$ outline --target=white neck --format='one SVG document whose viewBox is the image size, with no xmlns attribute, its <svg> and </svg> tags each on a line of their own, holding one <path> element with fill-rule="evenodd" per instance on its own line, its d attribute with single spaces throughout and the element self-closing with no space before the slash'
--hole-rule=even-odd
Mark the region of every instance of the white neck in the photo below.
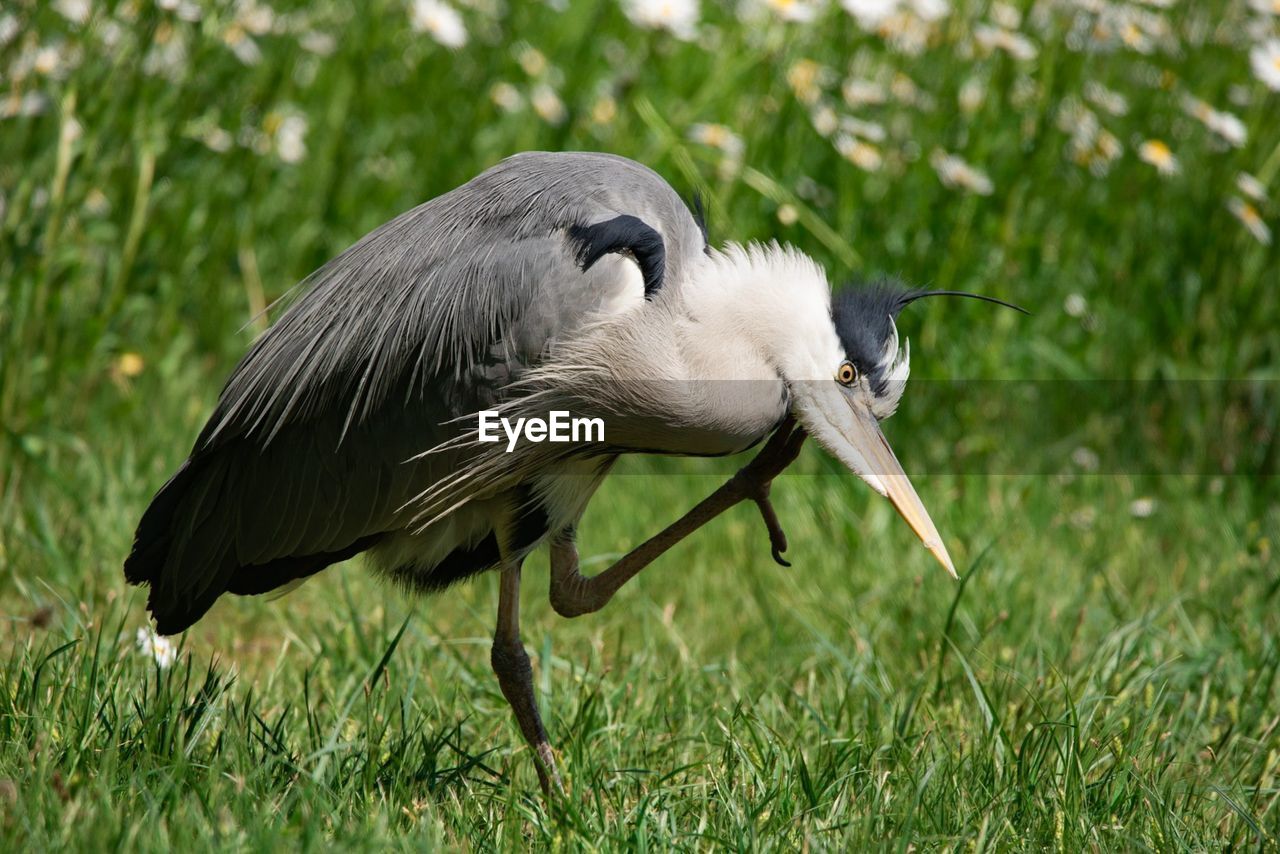
<svg viewBox="0 0 1280 854">
<path fill-rule="evenodd" d="M 680 338 L 685 359 L 694 375 L 719 379 L 782 379 L 797 381 L 831 379 L 841 360 L 843 351 L 831 320 L 829 285 L 821 266 L 796 249 L 775 244 L 742 246 L 730 243 L 722 251 L 713 251 L 694 272 L 681 294 L 687 328 Z"/>
</svg>

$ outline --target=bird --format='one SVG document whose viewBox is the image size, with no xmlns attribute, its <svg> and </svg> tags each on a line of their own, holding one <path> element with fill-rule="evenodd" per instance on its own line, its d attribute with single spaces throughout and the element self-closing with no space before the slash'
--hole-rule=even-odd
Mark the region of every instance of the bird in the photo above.
<svg viewBox="0 0 1280 854">
<path fill-rule="evenodd" d="M 754 502 L 760 510 L 774 558 L 783 564 L 787 541 L 770 500 L 770 486 L 810 437 L 893 505 L 947 573 L 956 576 L 952 557 L 879 427 L 899 406 L 909 374 L 909 343 L 898 339 L 897 318 L 906 305 L 930 295 L 967 296 L 1019 308 L 990 296 L 913 288 L 888 278 L 834 291 L 822 266 L 794 247 L 772 243 L 710 245 L 701 203 L 690 207 L 659 173 L 621 156 L 587 152 L 522 152 L 501 161 L 468 182 L 388 221 L 322 266 L 288 292 L 286 308 L 233 369 L 191 451 L 143 512 L 123 569 L 128 583 L 148 586 L 146 605 L 159 634 L 179 634 L 200 619 L 220 597 L 288 591 L 325 568 L 364 553 L 375 573 L 425 595 L 491 570 L 499 575 L 498 614 L 489 659 L 547 793 L 564 787 L 534 695 L 531 664 L 520 637 L 519 598 L 523 563 L 542 544 L 550 553 L 550 602 L 557 613 L 572 618 L 601 609 L 620 587 L 667 550 L 737 503 Z M 763 445 L 757 456 L 693 508 L 603 572 L 585 578 L 579 571 L 576 536 L 586 506 L 621 454 L 723 457 Z M 481 422 L 485 413 L 517 425 L 558 412 L 598 421 L 604 427 L 573 441 L 548 441 L 527 429 L 512 441 L 492 441 Z"/>
</svg>

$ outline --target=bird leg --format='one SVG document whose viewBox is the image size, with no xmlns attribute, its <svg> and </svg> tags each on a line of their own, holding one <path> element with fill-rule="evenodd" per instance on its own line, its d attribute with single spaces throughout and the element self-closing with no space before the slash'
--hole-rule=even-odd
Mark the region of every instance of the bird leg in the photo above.
<svg viewBox="0 0 1280 854">
<path fill-rule="evenodd" d="M 737 472 L 732 478 L 675 522 L 633 550 L 609 568 L 590 578 L 581 575 L 572 531 L 563 532 L 552 541 L 550 599 L 553 607 L 561 616 L 574 617 L 601 609 L 623 585 L 663 553 L 726 510 L 744 500 L 752 500 L 757 504 L 768 530 L 774 559 L 787 566 L 781 555 L 788 545 L 769 498 L 771 481 L 797 458 L 806 435 L 789 416 L 753 460 Z"/>
<path fill-rule="evenodd" d="M 550 796 L 552 784 L 557 792 L 563 793 L 563 785 L 556 767 L 555 758 L 540 716 L 534 693 L 531 664 L 520 637 L 519 620 L 520 562 L 504 566 L 500 574 L 500 590 L 497 625 L 491 651 L 491 663 L 503 694 L 512 708 L 523 736 L 535 753 L 535 764 L 543 793 Z"/>
</svg>

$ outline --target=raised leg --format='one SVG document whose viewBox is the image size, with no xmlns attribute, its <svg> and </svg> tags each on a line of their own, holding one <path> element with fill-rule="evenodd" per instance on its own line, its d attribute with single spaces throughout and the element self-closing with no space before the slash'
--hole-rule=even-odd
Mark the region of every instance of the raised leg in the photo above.
<svg viewBox="0 0 1280 854">
<path fill-rule="evenodd" d="M 500 573 L 500 591 L 497 626 L 491 651 L 491 663 L 503 694 L 511 706 L 523 736 L 535 753 L 535 762 L 543 794 L 550 794 L 553 784 L 557 791 L 563 792 L 563 786 L 557 770 L 554 755 L 541 719 L 534 693 L 531 664 L 520 637 L 519 620 L 519 598 L 521 569 L 519 562 L 505 566 Z"/>
<path fill-rule="evenodd" d="M 771 481 L 796 458 L 805 438 L 803 431 L 789 417 L 754 459 L 717 490 L 668 527 L 633 550 L 612 566 L 590 579 L 580 574 L 576 547 L 571 531 L 559 536 L 551 543 L 551 576 L 550 599 L 553 607 L 561 616 L 572 617 L 596 611 L 603 607 L 622 586 L 667 550 L 732 506 L 746 499 L 753 500 L 759 508 L 768 530 L 774 560 L 789 566 L 780 556 L 787 547 L 786 539 L 768 498 Z"/>
</svg>

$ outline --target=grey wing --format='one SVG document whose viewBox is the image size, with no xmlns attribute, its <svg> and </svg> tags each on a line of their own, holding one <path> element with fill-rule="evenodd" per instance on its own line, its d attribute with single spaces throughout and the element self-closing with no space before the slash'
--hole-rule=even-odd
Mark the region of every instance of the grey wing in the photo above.
<svg viewBox="0 0 1280 854">
<path fill-rule="evenodd" d="M 458 189 L 414 209 L 377 229 L 308 278 L 298 299 L 250 350 L 230 378 L 188 460 L 157 494 L 140 522 L 125 570 L 130 582 L 150 584 L 149 607 L 162 633 L 181 631 L 201 617 L 222 593 L 263 593 L 365 550 L 405 524 L 402 508 L 411 497 L 450 472 L 449 455 L 416 456 L 452 437 L 452 420 L 493 404 L 510 381 L 540 362 L 550 347 L 599 313 L 662 298 L 664 289 L 675 289 L 705 247 L 705 236 L 678 196 L 659 176 L 637 163 L 606 155 L 529 153 L 512 157 Z"/>
</svg>

